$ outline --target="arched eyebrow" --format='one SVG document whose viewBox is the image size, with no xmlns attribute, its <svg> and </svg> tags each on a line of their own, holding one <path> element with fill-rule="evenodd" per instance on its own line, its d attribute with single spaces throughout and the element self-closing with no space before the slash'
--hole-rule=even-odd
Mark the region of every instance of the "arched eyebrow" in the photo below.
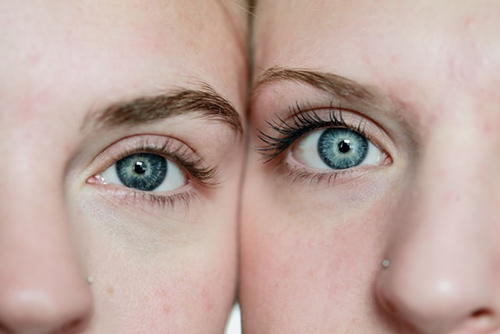
<svg viewBox="0 0 500 334">
<path fill-rule="evenodd" d="M 347 100 L 352 100 L 357 102 L 364 101 L 368 103 L 375 100 L 378 97 L 376 92 L 369 87 L 356 82 L 341 76 L 326 72 L 322 72 L 302 69 L 295 69 L 279 67 L 272 67 L 264 72 L 260 77 L 254 86 L 252 92 L 252 99 L 263 86 L 278 82 L 289 81 L 307 84 L 317 89 L 324 91 L 333 95 L 341 97 Z"/>
<path fill-rule="evenodd" d="M 240 116 L 231 103 L 220 95 L 208 85 L 203 85 L 202 89 L 180 89 L 168 93 L 151 96 L 140 97 L 127 101 L 122 101 L 116 102 L 100 110 L 90 113 L 85 119 L 81 128 L 87 128 L 89 125 L 100 128 L 102 127 L 107 128 L 148 123 L 157 121 L 181 115 L 191 114 L 205 119 L 218 121 L 231 127 L 238 136 L 242 133 L 242 124 Z"/>
</svg>

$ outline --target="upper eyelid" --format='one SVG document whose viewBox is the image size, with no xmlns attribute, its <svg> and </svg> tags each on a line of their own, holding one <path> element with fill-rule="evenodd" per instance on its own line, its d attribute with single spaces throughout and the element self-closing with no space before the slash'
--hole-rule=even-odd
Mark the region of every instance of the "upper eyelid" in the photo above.
<svg viewBox="0 0 500 334">
<path fill-rule="evenodd" d="M 283 115 L 288 111 L 281 108 L 283 104 L 294 103 L 298 96 L 305 96 L 300 100 L 313 102 L 313 107 L 316 109 L 328 104 L 332 100 L 342 104 L 344 108 L 350 109 L 358 112 L 361 116 L 366 117 L 373 123 L 377 125 L 392 142 L 393 149 L 398 148 L 400 153 L 405 151 L 417 155 L 419 143 L 424 140 L 421 130 L 423 125 L 418 113 L 412 101 L 401 100 L 394 92 L 386 92 L 386 87 L 353 80 L 330 72 L 296 68 L 274 67 L 264 72 L 256 81 L 251 92 L 250 105 L 251 110 L 250 115 L 252 123 L 261 128 L 272 112 L 278 110 L 279 114 Z M 325 87 L 325 85 L 312 83 L 304 77 L 310 77 L 310 73 L 336 85 L 335 81 L 340 78 L 340 85 L 346 85 L 342 82 L 348 83 L 346 90 L 335 89 L 339 87 Z M 351 94 L 351 88 L 360 88 L 369 94 Z"/>
<path fill-rule="evenodd" d="M 181 142 L 178 140 L 167 136 L 154 134 L 137 134 L 118 139 L 105 147 L 98 153 L 90 163 L 91 165 L 94 164 L 103 165 L 110 164 L 110 162 L 119 160 L 127 155 L 137 151 L 142 147 L 148 147 L 152 150 L 156 149 L 158 151 L 162 150 L 170 142 Z"/>
</svg>

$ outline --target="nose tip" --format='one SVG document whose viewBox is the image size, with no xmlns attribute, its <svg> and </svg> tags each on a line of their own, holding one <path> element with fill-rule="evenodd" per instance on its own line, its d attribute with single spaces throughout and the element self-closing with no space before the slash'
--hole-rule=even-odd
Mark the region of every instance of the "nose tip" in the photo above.
<svg viewBox="0 0 500 334">
<path fill-rule="evenodd" d="M 77 286 L 73 285 L 72 291 L 62 288 L 58 291 L 48 288 L 42 289 L 39 285 L 30 289 L 25 285 L 21 285 L 0 293 L 0 333 L 17 334 L 72 334 L 77 333 L 84 328 L 88 321 L 92 312 L 92 302 L 90 294 L 82 278 L 82 286 Z"/>
<path fill-rule="evenodd" d="M 408 276 L 408 271 L 402 272 L 394 269 L 397 264 L 391 264 L 391 267 L 382 269 L 377 281 L 376 291 L 378 300 L 382 307 L 395 318 L 397 322 L 417 333 L 428 334 L 463 333 L 490 333 L 499 327 L 499 318 L 498 309 L 493 296 L 493 291 L 484 286 L 484 282 L 477 281 L 478 284 L 469 284 L 468 278 L 453 275 L 443 276 L 413 272 Z"/>
</svg>

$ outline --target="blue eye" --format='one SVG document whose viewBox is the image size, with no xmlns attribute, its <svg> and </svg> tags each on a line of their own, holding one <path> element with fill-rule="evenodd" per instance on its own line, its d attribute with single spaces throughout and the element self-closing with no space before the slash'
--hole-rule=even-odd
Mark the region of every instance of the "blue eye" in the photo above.
<svg viewBox="0 0 500 334">
<path fill-rule="evenodd" d="M 384 155 L 380 150 L 363 135 L 354 131 L 344 128 L 329 128 L 312 132 L 304 138 L 292 149 L 291 154 L 298 162 L 312 168 L 321 169 L 343 170 L 361 165 L 376 165 L 380 163 Z"/>
<path fill-rule="evenodd" d="M 160 155 L 149 153 L 135 153 L 121 159 L 104 171 L 100 176 L 103 182 L 107 184 L 119 184 L 129 188 L 145 191 L 170 191 L 182 187 L 186 182 L 186 176 L 177 165 Z"/>
<path fill-rule="evenodd" d="M 167 172 L 167 162 L 165 158 L 154 154 L 142 153 L 128 156 L 118 161 L 115 166 L 117 175 L 122 183 L 127 187 L 145 191 L 151 191 L 157 188 L 165 179 Z"/>
<path fill-rule="evenodd" d="M 319 138 L 317 147 L 320 158 L 329 166 L 334 169 L 345 169 L 359 165 L 366 157 L 368 150 L 368 140 L 364 137 L 357 133 L 343 128 L 331 128 L 323 131 Z"/>
</svg>

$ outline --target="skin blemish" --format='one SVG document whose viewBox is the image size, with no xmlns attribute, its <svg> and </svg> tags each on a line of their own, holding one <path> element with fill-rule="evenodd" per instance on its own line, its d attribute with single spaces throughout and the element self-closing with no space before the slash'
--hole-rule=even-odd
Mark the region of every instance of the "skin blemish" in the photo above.
<svg viewBox="0 0 500 334">
<path fill-rule="evenodd" d="M 446 208 L 454 202 L 460 202 L 461 200 L 460 196 L 455 194 L 455 192 L 453 191 L 448 191 L 448 192 L 444 194 L 441 203 L 443 208 Z"/>
<path fill-rule="evenodd" d="M 465 18 L 464 23 L 465 26 L 468 30 L 475 22 L 475 20 L 471 17 L 470 16 Z"/>
<path fill-rule="evenodd" d="M 487 123 L 484 123 L 482 129 L 483 133 L 487 135 L 491 134 L 492 131 L 491 124 Z"/>
<path fill-rule="evenodd" d="M 113 295 L 114 293 L 114 288 L 111 286 L 106 289 L 108 290 L 106 290 L 108 295 Z"/>
<path fill-rule="evenodd" d="M 160 300 L 161 310 L 162 313 L 166 315 L 170 314 L 172 312 L 172 308 L 170 304 L 171 299 L 171 292 L 168 290 L 164 289 L 160 289 L 157 294 Z"/>
<path fill-rule="evenodd" d="M 26 58 L 26 62 L 28 65 L 29 66 L 36 66 L 39 62 L 40 64 L 41 56 L 41 52 L 35 48 L 34 48 L 27 54 Z"/>
<path fill-rule="evenodd" d="M 201 292 L 201 296 L 204 303 L 205 307 L 207 311 L 211 311 L 213 308 L 213 303 L 207 288 L 205 287 L 204 287 Z"/>
<path fill-rule="evenodd" d="M 69 143 L 65 143 L 64 146 L 64 151 L 67 155 L 68 154 L 70 153 L 72 149 L 70 144 Z"/>
<path fill-rule="evenodd" d="M 165 304 L 164 304 L 162 308 L 162 312 L 167 315 L 171 313 L 171 309 L 169 305 Z"/>
</svg>

